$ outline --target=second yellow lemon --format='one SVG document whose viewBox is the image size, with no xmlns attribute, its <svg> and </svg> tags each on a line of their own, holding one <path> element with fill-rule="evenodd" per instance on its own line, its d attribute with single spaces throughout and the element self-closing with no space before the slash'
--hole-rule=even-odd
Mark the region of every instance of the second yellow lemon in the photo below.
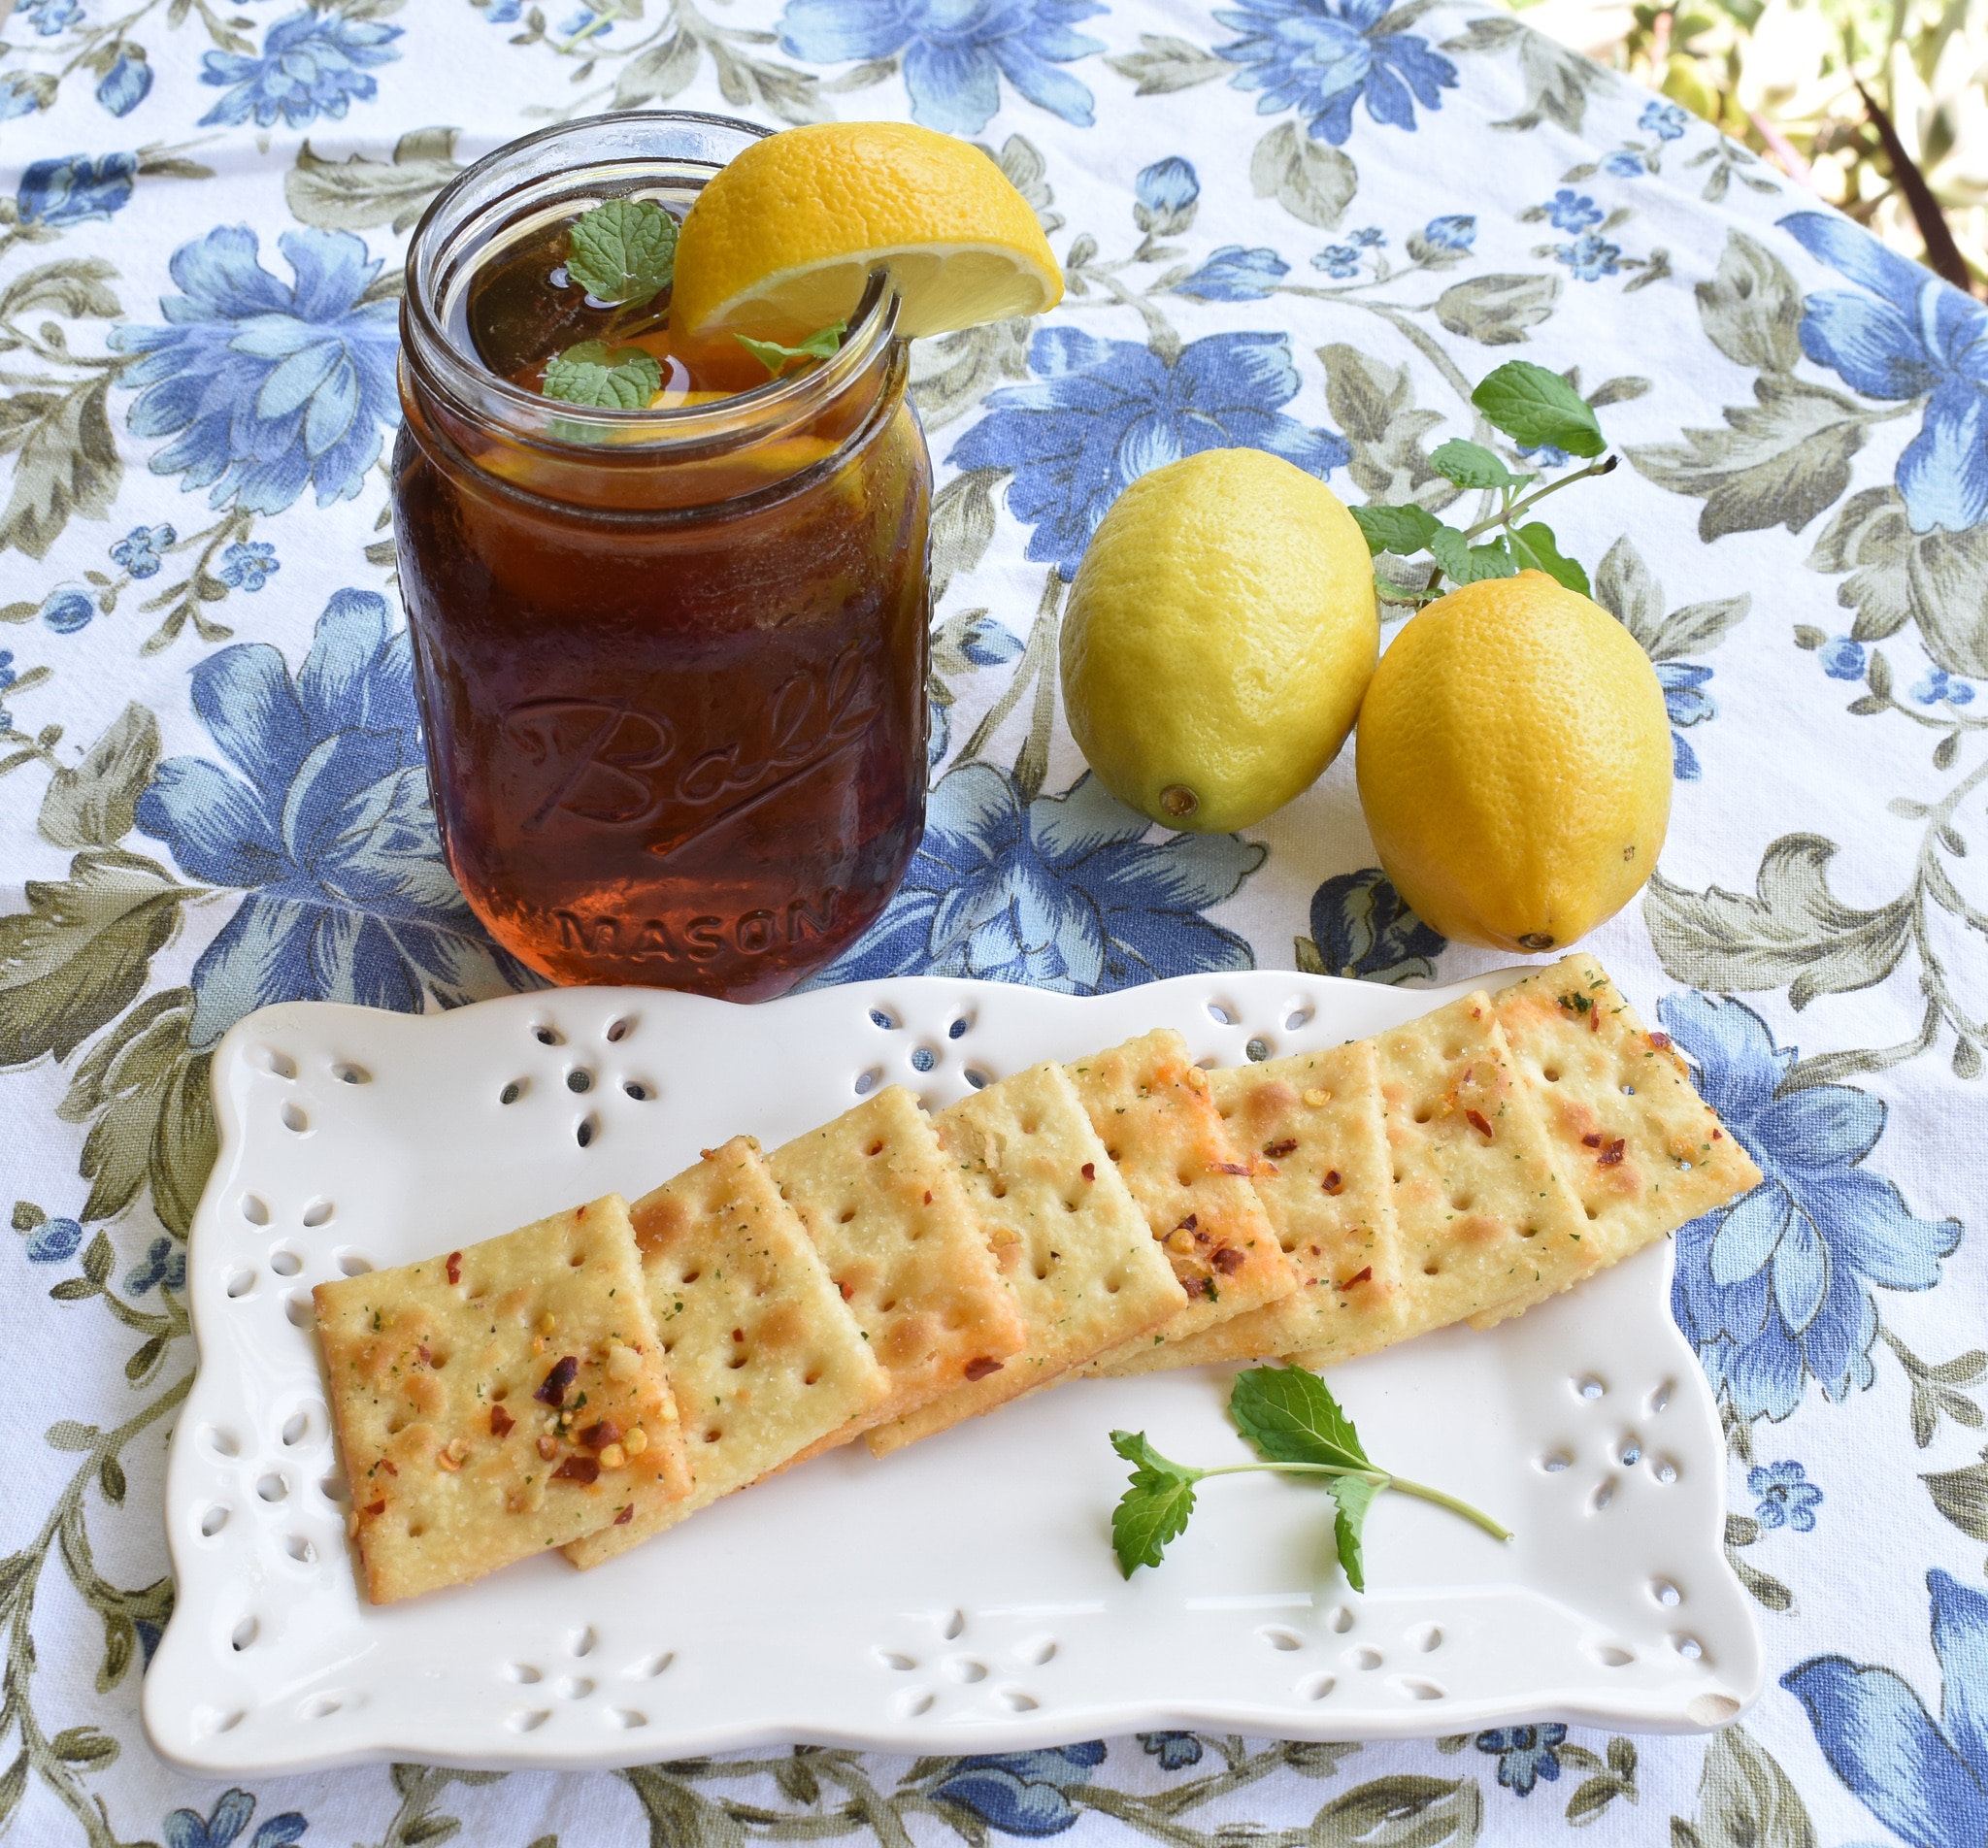
<svg viewBox="0 0 1988 1848">
<path fill-rule="evenodd" d="M 1255 449 L 1218 449 L 1178 460 L 1141 478 L 1123 491 L 1099 525 L 1073 584 L 1061 636 L 1062 691 L 1073 735 L 1101 782 L 1128 806 L 1175 829 L 1220 833 L 1252 824 L 1304 791 L 1339 751 L 1352 724 L 1376 657 L 1378 630 L 1369 547 L 1343 504 L 1316 478 L 1279 457 Z"/>
<path fill-rule="evenodd" d="M 909 338 L 936 335 L 1004 318 L 1044 313 L 1062 297 L 1062 277 L 1033 211 L 994 162 L 973 145 L 907 123 L 811 124 L 775 134 L 748 147 L 709 182 L 683 221 L 677 247 L 671 311 L 673 327 L 697 337 L 732 332 L 793 341 L 853 314 L 873 267 L 888 267 L 902 298 L 898 333 Z"/>
<path fill-rule="evenodd" d="M 1366 820 L 1384 871 L 1425 922 L 1454 940 L 1535 954 L 1569 945 L 1627 904 L 1653 871 L 1669 820 L 1673 750 L 1662 689 L 1646 655 L 1625 627 L 1595 604 L 1538 571 L 1465 585 L 1427 607 L 1405 627 L 1380 661 L 1358 717 L 1357 776 Z"/>
</svg>

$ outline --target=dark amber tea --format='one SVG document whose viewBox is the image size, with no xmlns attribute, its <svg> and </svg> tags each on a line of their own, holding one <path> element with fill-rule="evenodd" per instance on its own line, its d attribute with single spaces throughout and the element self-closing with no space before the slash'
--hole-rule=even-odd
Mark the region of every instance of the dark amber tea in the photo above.
<svg viewBox="0 0 1988 1848">
<path fill-rule="evenodd" d="M 396 531 L 438 816 L 449 864 L 474 908 L 507 948 L 556 981 L 651 983 L 746 999 L 779 993 L 845 946 L 886 903 L 923 829 L 929 458 L 910 403 L 891 290 L 877 280 L 841 339 L 777 376 L 738 340 L 690 345 L 669 332 L 667 290 L 643 303 L 602 303 L 567 268 L 577 223 L 604 202 L 651 203 L 679 219 L 705 180 L 762 130 L 707 116 L 624 115 L 530 137 L 468 170 L 438 201 L 414 241 L 404 316 L 403 429 L 395 458 Z"/>
</svg>

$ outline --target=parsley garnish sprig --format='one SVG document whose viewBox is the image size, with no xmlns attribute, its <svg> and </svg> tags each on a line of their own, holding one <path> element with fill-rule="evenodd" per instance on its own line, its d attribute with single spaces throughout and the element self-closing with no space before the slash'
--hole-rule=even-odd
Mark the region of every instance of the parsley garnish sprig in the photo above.
<svg viewBox="0 0 1988 1848">
<path fill-rule="evenodd" d="M 1433 600 L 1448 587 L 1538 569 L 1582 596 L 1590 593 L 1589 575 L 1577 561 L 1564 555 L 1550 526 L 1524 518 L 1541 501 L 1568 486 L 1613 471 L 1618 458 L 1608 454 L 1593 408 L 1559 375 L 1524 360 L 1498 367 L 1475 389 L 1471 400 L 1488 422 L 1524 448 L 1553 447 L 1589 464 L 1542 483 L 1540 473 L 1516 474 L 1491 449 L 1462 438 L 1443 442 L 1428 458 L 1437 474 L 1461 488 L 1497 492 L 1500 504 L 1489 515 L 1465 529 L 1447 525 L 1419 504 L 1378 505 L 1350 509 L 1373 552 L 1409 560 L 1426 551 L 1435 562 L 1420 589 L 1376 571 L 1375 591 L 1386 602 L 1419 605 Z"/>
<path fill-rule="evenodd" d="M 1256 1470 L 1319 1477 L 1335 1502 L 1335 1538 L 1339 1558 L 1352 1590 L 1365 1591 L 1363 1533 L 1366 1516 L 1379 1494 L 1392 1489 L 1447 1507 L 1505 1542 L 1512 1534 L 1484 1512 L 1446 1493 L 1380 1469 L 1368 1457 L 1352 1424 L 1319 1376 L 1296 1368 L 1269 1367 L 1247 1370 L 1236 1377 L 1228 1408 L 1241 1433 L 1266 1460 L 1196 1469 L 1160 1456 L 1142 1433 L 1112 1432 L 1110 1438 L 1115 1452 L 1135 1467 L 1112 1519 L 1113 1546 L 1123 1574 L 1129 1578 L 1139 1566 L 1158 1567 L 1168 1544 L 1184 1531 L 1195 1507 L 1197 1484 L 1214 1477 Z"/>
</svg>

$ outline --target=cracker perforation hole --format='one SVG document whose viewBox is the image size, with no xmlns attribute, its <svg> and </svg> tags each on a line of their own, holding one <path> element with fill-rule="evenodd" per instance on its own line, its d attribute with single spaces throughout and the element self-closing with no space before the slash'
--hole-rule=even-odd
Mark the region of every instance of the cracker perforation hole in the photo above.
<svg viewBox="0 0 1988 1848">
<path fill-rule="evenodd" d="M 1560 1081 L 1560 1072 L 1556 1068 L 1544 1068 L 1541 1073 L 1544 1080 L 1550 1083 L 1556 1083 Z"/>
<path fill-rule="evenodd" d="M 1435 1276 L 1441 1274 L 1441 1266 L 1434 1262 L 1426 1264 L 1423 1268 L 1423 1274 L 1427 1276 Z"/>
<path fill-rule="evenodd" d="M 866 1157 L 874 1157 L 881 1153 L 884 1147 L 884 1141 L 879 1138 L 868 1146 L 865 1151 Z"/>
</svg>

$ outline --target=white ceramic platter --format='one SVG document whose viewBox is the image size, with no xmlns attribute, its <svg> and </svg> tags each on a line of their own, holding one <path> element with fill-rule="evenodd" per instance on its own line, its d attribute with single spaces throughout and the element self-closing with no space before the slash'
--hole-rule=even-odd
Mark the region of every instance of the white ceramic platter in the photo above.
<svg viewBox="0 0 1988 1848">
<path fill-rule="evenodd" d="M 1763 1658 L 1747 1602 L 1724 1561 L 1722 1436 L 1708 1388 L 1670 1315 L 1668 1243 L 1486 1336 L 1454 1329 L 1336 1370 L 1333 1383 L 1378 1463 L 1474 1501 L 1516 1531 L 1507 1546 L 1431 1504 L 1383 1496 L 1368 1523 L 1369 1592 L 1355 1597 L 1336 1573 L 1325 1497 L 1264 1475 L 1216 1481 L 1162 1568 L 1119 1578 L 1108 1523 L 1126 1473 L 1106 1434 L 1129 1426 L 1184 1462 L 1242 1460 L 1219 1370 L 1063 1386 L 878 1463 L 854 1444 L 742 1495 L 589 1574 L 545 1555 L 467 1587 L 376 1610 L 357 1592 L 344 1535 L 346 1502 L 309 1315 L 309 1287 L 348 1270 L 425 1257 L 614 1189 L 634 1197 L 739 1131 L 774 1146 L 895 1080 L 940 1107 L 977 1081 L 1173 1025 L 1209 1065 L 1341 1042 L 1414 1016 L 1455 994 L 1260 972 L 1169 980 L 1097 999 L 931 977 L 828 990 L 751 1007 L 650 990 L 576 989 L 518 996 L 429 1017 L 306 1003 L 264 1008 L 231 1031 L 213 1065 L 221 1151 L 191 1234 L 188 1290 L 202 1364 L 173 1440 L 165 1506 L 179 1602 L 144 1686 L 145 1726 L 162 1755 L 195 1771 L 240 1777 L 399 1758 L 468 1766 L 612 1766 L 785 1740 L 917 1752 L 1010 1750 L 1140 1729 L 1200 1728 L 1285 1737 L 1379 1739 L 1552 1718 L 1652 1731 L 1706 1729 L 1733 1718 L 1759 1692 Z"/>
</svg>

